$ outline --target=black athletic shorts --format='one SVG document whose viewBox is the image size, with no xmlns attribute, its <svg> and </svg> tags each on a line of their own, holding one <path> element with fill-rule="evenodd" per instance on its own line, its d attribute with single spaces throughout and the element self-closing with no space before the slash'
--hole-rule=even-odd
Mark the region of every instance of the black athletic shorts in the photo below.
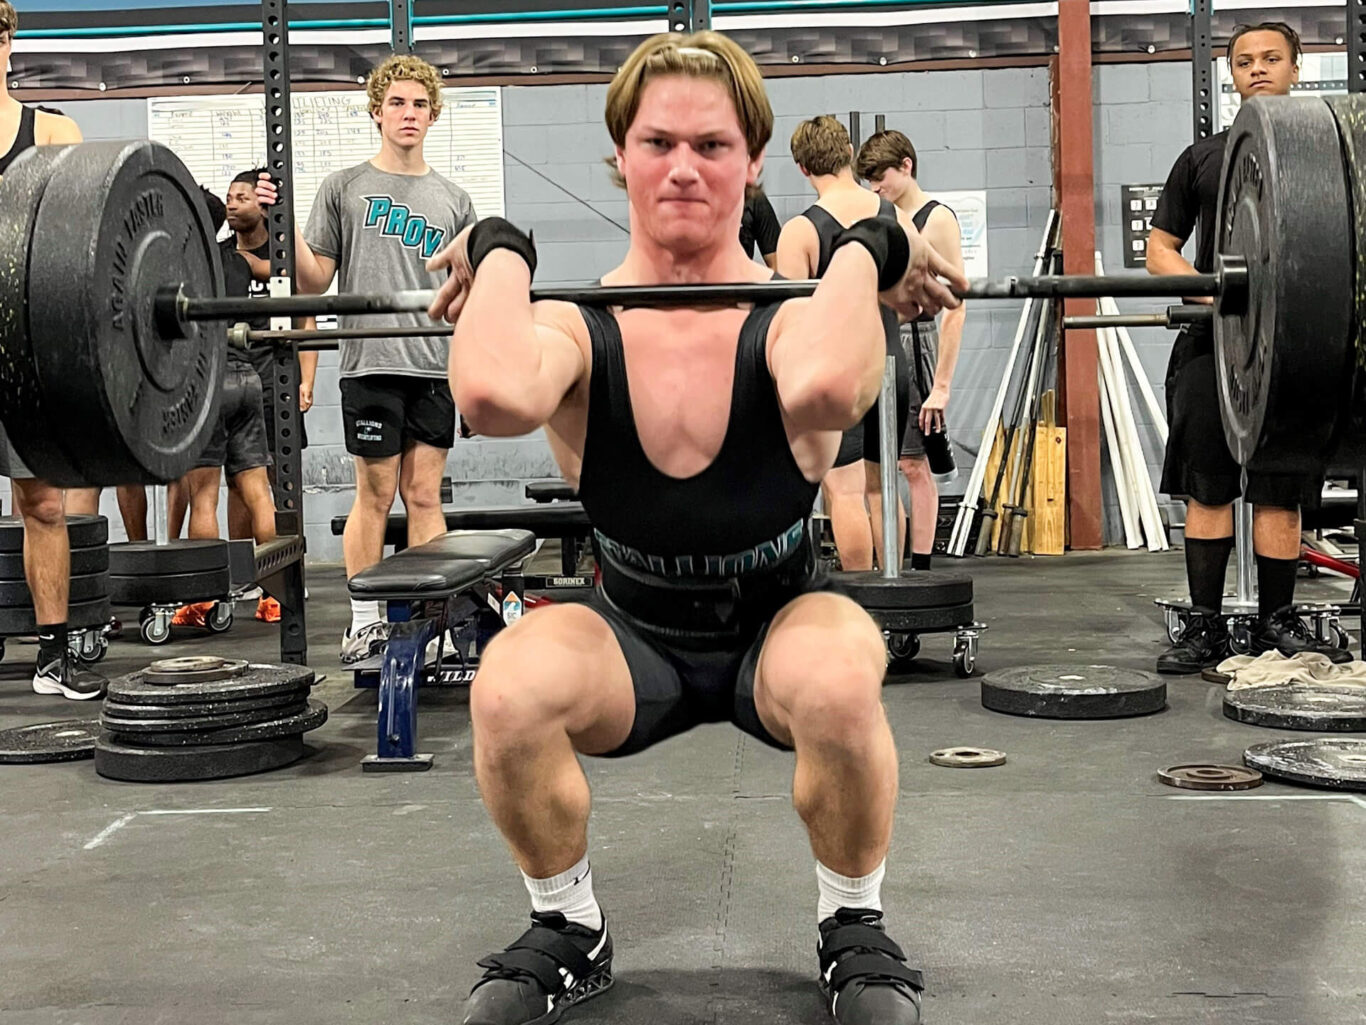
<svg viewBox="0 0 1366 1025">
<path fill-rule="evenodd" d="M 1184 327 L 1175 340 L 1166 375 L 1166 396 L 1169 432 L 1159 490 L 1176 498 L 1191 498 L 1203 505 L 1214 507 L 1225 506 L 1241 496 L 1251 504 L 1271 507 L 1316 509 L 1321 503 L 1323 474 L 1295 475 L 1248 472 L 1246 489 L 1241 484 L 1242 469 L 1228 449 L 1221 420 L 1212 329 L 1208 324 Z"/>
<path fill-rule="evenodd" d="M 219 418 L 208 443 L 196 464 L 196 468 L 223 467 L 229 478 L 252 468 L 268 466 L 270 460 L 262 407 L 262 383 L 256 371 L 250 367 L 230 366 L 225 369 Z"/>
<path fill-rule="evenodd" d="M 879 404 L 875 402 L 858 424 L 844 432 L 834 466 L 843 467 L 861 459 L 880 464 L 880 443 Z M 895 363 L 896 424 L 894 448 L 899 446 L 907 428 L 912 398 L 911 366 L 898 336 L 888 333 L 887 354 L 893 357 Z M 884 319 L 890 317 L 889 331 L 894 329 L 895 315 L 890 309 L 883 307 Z"/>
<path fill-rule="evenodd" d="M 918 422 L 922 406 L 932 387 L 938 348 L 937 327 L 933 320 L 905 323 L 901 329 L 901 341 L 910 369 L 910 396 L 908 421 L 902 436 L 900 453 L 902 457 L 919 458 L 926 455 L 925 438 Z"/>
<path fill-rule="evenodd" d="M 447 450 L 454 444 L 455 409 L 447 379 L 392 375 L 368 375 L 341 379 L 340 385 L 346 447 L 350 454 L 364 458 L 384 458 L 399 455 L 411 443 L 420 443 Z"/>
</svg>

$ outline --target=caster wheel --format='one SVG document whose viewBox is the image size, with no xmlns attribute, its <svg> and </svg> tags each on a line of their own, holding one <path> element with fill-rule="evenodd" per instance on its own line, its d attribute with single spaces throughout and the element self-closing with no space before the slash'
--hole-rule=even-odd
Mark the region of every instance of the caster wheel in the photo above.
<svg viewBox="0 0 1366 1025">
<path fill-rule="evenodd" d="M 1340 627 L 1335 624 L 1332 628 L 1334 643 L 1339 647 L 1345 649 L 1349 649 L 1351 645 L 1351 640 L 1348 634 Z M 0 645 L 0 657 L 3 657 L 3 647 Z"/>
<path fill-rule="evenodd" d="M 3 659 L 4 655 L 5 646 L 3 638 L 0 638 L 0 659 Z"/>
<path fill-rule="evenodd" d="M 953 656 L 953 663 L 955 674 L 959 677 L 965 679 L 971 677 L 976 668 L 976 657 L 967 643 L 960 643 L 955 648 Z"/>
<path fill-rule="evenodd" d="M 141 619 L 140 626 L 140 635 L 147 644 L 158 645 L 166 643 L 170 637 L 170 628 L 169 621 L 155 615 Z"/>
<path fill-rule="evenodd" d="M 212 633 L 223 633 L 231 627 L 233 622 L 233 603 L 224 601 L 216 603 L 206 618 L 205 623 L 207 629 Z"/>
<path fill-rule="evenodd" d="M 1252 637 L 1251 627 L 1245 623 L 1237 623 L 1229 629 L 1229 643 L 1231 651 L 1235 654 L 1243 655 L 1251 653 Z"/>
<path fill-rule="evenodd" d="M 890 633 L 886 635 L 887 657 L 887 672 L 893 674 L 904 673 L 910 669 L 921 648 L 921 642 L 918 635 L 907 633 Z"/>
<path fill-rule="evenodd" d="M 1173 609 L 1166 612 L 1166 630 L 1169 642 L 1174 644 L 1178 642 L 1186 624 L 1186 618 L 1180 611 Z"/>
</svg>

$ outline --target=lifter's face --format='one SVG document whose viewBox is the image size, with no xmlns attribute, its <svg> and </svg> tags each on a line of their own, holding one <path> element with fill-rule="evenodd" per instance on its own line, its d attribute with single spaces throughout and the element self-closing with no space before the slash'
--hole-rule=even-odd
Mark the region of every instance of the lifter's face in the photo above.
<svg viewBox="0 0 1366 1025">
<path fill-rule="evenodd" d="M 756 183 L 763 164 L 762 154 L 751 160 L 732 98 L 721 83 L 711 80 L 671 74 L 648 81 L 623 146 L 616 150 L 617 168 L 626 180 L 635 225 L 662 248 L 685 254 L 710 246 L 725 237 L 737 238 L 746 185 Z"/>
<path fill-rule="evenodd" d="M 256 198 L 253 186 L 243 182 L 234 182 L 229 187 L 225 200 L 227 222 L 230 228 L 238 233 L 247 234 L 255 230 L 261 223 L 264 213 Z"/>
<path fill-rule="evenodd" d="M 398 149 L 410 149 L 421 146 L 433 121 L 431 103 L 425 86 L 418 82 L 410 80 L 397 80 L 389 85 L 379 111 L 372 116 L 384 140 Z"/>
<path fill-rule="evenodd" d="M 1242 99 L 1260 95 L 1287 95 L 1290 91 L 1291 85 L 1299 80 L 1299 70 L 1293 61 L 1288 41 L 1280 32 L 1271 30 L 1244 33 L 1237 41 L 1236 48 L 1229 56 L 1229 64 L 1235 87 Z"/>
<path fill-rule="evenodd" d="M 911 163 L 908 159 L 903 161 L 901 166 L 888 168 L 880 174 L 869 179 L 868 185 L 876 194 L 896 205 L 909 189 L 914 180 L 911 170 Z"/>
</svg>

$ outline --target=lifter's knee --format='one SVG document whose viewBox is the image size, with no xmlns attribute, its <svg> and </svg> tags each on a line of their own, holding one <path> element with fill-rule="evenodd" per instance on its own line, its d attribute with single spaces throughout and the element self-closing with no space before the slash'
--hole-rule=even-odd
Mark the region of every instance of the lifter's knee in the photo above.
<svg viewBox="0 0 1366 1025">
<path fill-rule="evenodd" d="M 507 750 L 536 744 L 548 736 L 568 734 L 582 751 L 609 750 L 623 742 L 630 727 L 630 713 L 621 707 L 621 677 L 626 665 L 607 622 L 584 606 L 567 604 L 534 611 L 496 635 L 484 652 L 470 692 L 470 707 L 477 743 Z"/>
<path fill-rule="evenodd" d="M 62 489 L 36 479 L 14 480 L 14 496 L 17 510 L 26 525 L 54 528 L 65 525 L 65 503 Z"/>
<path fill-rule="evenodd" d="M 790 609 L 791 617 L 775 621 L 761 660 L 762 686 L 795 744 L 858 745 L 885 719 L 880 695 L 887 661 L 882 635 L 868 614 L 847 598 L 831 594 L 813 594 L 799 600 L 806 607 Z"/>
<path fill-rule="evenodd" d="M 920 487 L 935 487 L 936 483 L 929 468 L 928 459 L 923 456 L 907 456 L 901 458 L 899 465 L 909 487 L 913 489 Z"/>
</svg>

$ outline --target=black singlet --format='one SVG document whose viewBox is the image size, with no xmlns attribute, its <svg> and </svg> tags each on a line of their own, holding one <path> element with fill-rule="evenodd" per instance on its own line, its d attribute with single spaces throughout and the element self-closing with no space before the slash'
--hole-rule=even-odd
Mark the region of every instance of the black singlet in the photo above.
<svg viewBox="0 0 1366 1025">
<path fill-rule="evenodd" d="M 0 177 L 4 174 L 16 158 L 24 151 L 37 145 L 34 126 L 36 117 L 34 108 L 27 106 L 22 106 L 19 127 L 14 142 L 8 151 L 0 159 Z"/>
</svg>

